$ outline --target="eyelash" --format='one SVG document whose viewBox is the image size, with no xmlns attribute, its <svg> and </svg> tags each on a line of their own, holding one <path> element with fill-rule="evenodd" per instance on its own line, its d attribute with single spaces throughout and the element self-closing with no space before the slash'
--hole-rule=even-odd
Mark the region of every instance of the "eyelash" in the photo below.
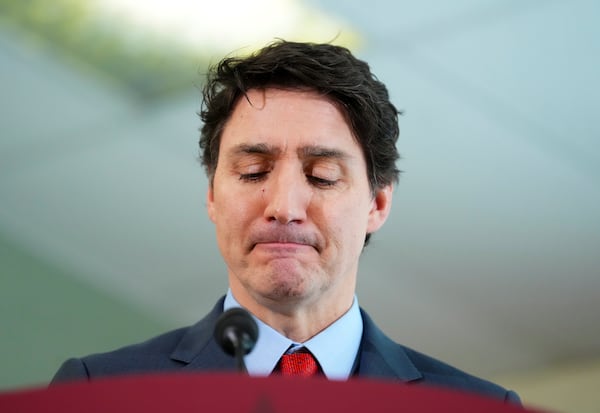
<svg viewBox="0 0 600 413">
<path fill-rule="evenodd" d="M 257 173 L 240 174 L 240 178 L 238 178 L 242 181 L 249 182 L 258 182 L 264 178 L 266 177 L 267 172 L 255 172 Z"/>
<path fill-rule="evenodd" d="M 335 185 L 337 181 L 331 180 L 329 180 L 313 176 L 307 175 L 307 180 L 313 184 L 314 185 L 320 187 L 330 187 Z"/>
<path fill-rule="evenodd" d="M 334 180 L 329 180 L 321 178 L 315 176 L 307 175 L 306 177 L 309 182 L 317 187 L 321 187 L 325 188 L 333 186 L 338 182 Z M 240 180 L 246 182 L 259 182 L 266 178 L 267 172 L 255 172 L 257 173 L 240 174 Z"/>
</svg>

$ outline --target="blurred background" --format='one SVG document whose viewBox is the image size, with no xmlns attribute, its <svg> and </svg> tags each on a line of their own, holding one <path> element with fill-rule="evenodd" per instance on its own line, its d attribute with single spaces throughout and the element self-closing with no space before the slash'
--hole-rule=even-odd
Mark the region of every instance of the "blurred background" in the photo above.
<svg viewBox="0 0 600 413">
<path fill-rule="evenodd" d="M 205 211 L 206 178 L 197 158 L 199 91 L 208 65 L 228 54 L 246 53 L 276 38 L 340 43 L 368 62 L 388 88 L 397 107 L 403 111 L 399 144 L 403 174 L 395 193 L 392 216 L 362 255 L 358 301 L 395 340 L 518 391 L 526 405 L 562 412 L 598 412 L 600 377 L 600 153 L 598 111 L 600 107 L 600 3 L 593 1 L 432 0 L 417 2 L 390 0 L 267 0 L 218 2 L 141 0 L 0 0 L 0 391 L 46 384 L 65 358 L 113 349 L 198 320 L 226 290 L 226 276 Z"/>
</svg>

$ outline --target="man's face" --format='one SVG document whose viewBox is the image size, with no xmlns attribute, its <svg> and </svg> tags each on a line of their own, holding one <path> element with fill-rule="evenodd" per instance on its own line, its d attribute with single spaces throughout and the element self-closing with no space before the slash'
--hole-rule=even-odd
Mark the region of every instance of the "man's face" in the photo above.
<svg viewBox="0 0 600 413">
<path fill-rule="evenodd" d="M 313 92 L 269 89 L 248 91 L 248 98 L 240 99 L 223 131 L 214 179 L 207 196 L 208 214 L 215 225 L 218 245 L 228 268 L 229 284 L 236 299 L 256 314 L 262 308 L 292 311 L 302 306 L 326 305 L 337 311 L 346 311 L 351 304 L 354 293 L 358 263 L 366 233 L 376 231 L 387 218 L 391 202 L 391 187 L 384 188 L 373 197 L 368 182 L 364 156 L 341 111 L 327 99 Z"/>
</svg>

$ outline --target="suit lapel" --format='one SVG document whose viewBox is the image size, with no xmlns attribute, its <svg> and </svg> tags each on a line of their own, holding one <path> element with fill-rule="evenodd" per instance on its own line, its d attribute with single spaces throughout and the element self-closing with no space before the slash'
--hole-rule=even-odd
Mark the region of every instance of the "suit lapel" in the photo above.
<svg viewBox="0 0 600 413">
<path fill-rule="evenodd" d="M 187 363 L 183 368 L 187 370 L 220 371 L 236 371 L 235 359 L 224 352 L 213 338 L 213 333 L 216 322 L 223 311 L 224 296 L 216 304 L 210 313 L 190 328 L 183 337 L 171 355 L 171 359 Z"/>
<path fill-rule="evenodd" d="M 359 363 L 357 371 L 358 376 L 363 377 L 375 378 L 396 379 L 406 382 L 417 380 L 422 378 L 421 372 L 417 369 L 408 356 L 403 346 L 396 343 L 386 336 L 375 324 L 367 314 L 361 308 L 361 313 L 363 320 L 363 335 L 361 343 L 361 347 Z"/>
</svg>

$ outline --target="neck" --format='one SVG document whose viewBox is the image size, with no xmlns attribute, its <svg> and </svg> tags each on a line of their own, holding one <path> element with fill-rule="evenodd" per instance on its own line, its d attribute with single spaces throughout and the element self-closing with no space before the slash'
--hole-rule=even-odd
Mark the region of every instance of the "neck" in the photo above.
<svg viewBox="0 0 600 413">
<path fill-rule="evenodd" d="M 298 343 L 304 343 L 325 329 L 337 320 L 349 310 L 353 302 L 354 294 L 350 294 L 343 300 L 338 296 L 334 298 L 321 296 L 315 301 L 295 297 L 284 300 L 261 297 L 257 299 L 243 291 L 237 291 L 232 287 L 232 292 L 238 303 L 264 322 L 291 340 Z"/>
</svg>

